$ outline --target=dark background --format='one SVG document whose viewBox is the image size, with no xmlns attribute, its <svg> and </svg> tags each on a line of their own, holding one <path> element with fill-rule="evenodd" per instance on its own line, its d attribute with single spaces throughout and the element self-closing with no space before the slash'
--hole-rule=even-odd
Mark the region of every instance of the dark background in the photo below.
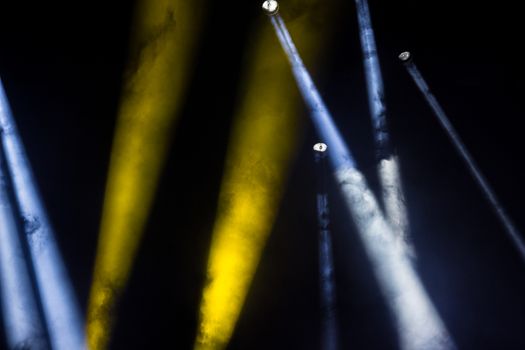
<svg viewBox="0 0 525 350">
<path fill-rule="evenodd" d="M 511 0 L 486 3 L 471 0 L 395 1 L 369 1 L 384 75 L 392 140 L 399 153 L 421 279 L 460 349 L 525 349 L 525 269 L 516 251 L 406 72 L 396 59 L 401 50 L 412 50 L 418 66 L 519 228 L 525 229 L 522 200 L 524 192 L 522 97 L 524 92 L 522 23 L 518 3 Z M 0 73 L 79 299 L 85 305 L 88 296 L 112 137 L 127 52 L 133 1 L 116 0 L 59 3 L 2 1 L 0 5 Z M 231 118 L 235 107 L 243 59 L 255 22 L 262 16 L 259 1 L 244 1 L 236 5 L 210 0 L 189 95 L 173 138 L 170 155 L 131 280 L 119 309 L 119 318 L 111 348 L 116 349 L 191 349 L 196 331 L 199 304 Z M 311 146 L 316 140 L 310 127 L 297 156 L 274 230 L 269 240 L 230 346 L 234 349 L 318 349 L 320 344 L 314 175 Z M 393 325 L 359 241 L 333 184 L 331 198 L 341 341 L 344 349 L 396 349 L 397 341 Z M 377 184 L 354 2 L 340 0 L 334 39 L 326 52 L 316 78 L 323 96 L 360 164 L 373 186 Z"/>
</svg>

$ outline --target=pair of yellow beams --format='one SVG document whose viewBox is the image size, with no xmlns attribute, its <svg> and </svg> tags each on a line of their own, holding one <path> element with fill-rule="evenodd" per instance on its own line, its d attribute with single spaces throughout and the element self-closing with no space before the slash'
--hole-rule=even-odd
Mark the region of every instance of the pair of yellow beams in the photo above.
<svg viewBox="0 0 525 350">
<path fill-rule="evenodd" d="M 92 287 L 88 307 L 87 333 L 89 350 L 104 350 L 108 347 L 115 316 L 115 305 L 128 280 L 153 200 L 179 110 L 183 103 L 202 21 L 205 15 L 202 0 L 140 0 L 137 6 L 131 45 L 130 60 L 121 99 L 108 176 Z M 272 228 L 301 125 L 299 96 L 285 56 L 263 15 L 246 63 L 243 86 L 232 128 L 231 140 L 228 148 L 216 222 L 214 226 L 207 271 L 207 278 L 201 302 L 199 326 L 195 350 L 214 350 L 224 348 L 230 339 L 258 264 L 263 247 Z M 328 24 L 327 10 L 330 4 L 319 0 L 291 0 L 283 4 L 284 16 L 292 17 L 289 26 L 301 52 L 308 64 L 318 55 Z"/>
</svg>

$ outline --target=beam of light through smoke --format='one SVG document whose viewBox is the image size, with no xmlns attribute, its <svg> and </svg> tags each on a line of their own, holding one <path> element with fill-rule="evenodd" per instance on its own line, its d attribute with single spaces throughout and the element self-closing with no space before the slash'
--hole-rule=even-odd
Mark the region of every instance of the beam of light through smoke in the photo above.
<svg viewBox="0 0 525 350">
<path fill-rule="evenodd" d="M 456 349 L 454 344 L 425 290 L 411 262 L 405 253 L 397 244 L 396 235 L 383 215 L 375 197 L 369 188 L 364 177 L 356 167 L 355 163 L 319 93 L 300 57 L 282 19 L 278 14 L 270 18 L 274 28 L 289 61 L 300 91 L 306 104 L 309 108 L 312 121 L 322 141 L 330 146 L 328 154 L 337 181 L 371 263 L 382 292 L 395 320 L 401 349 L 406 350 L 445 350 Z"/>
<path fill-rule="evenodd" d="M 403 52 L 400 56 L 408 72 L 421 92 L 433 111 L 442 127 L 446 132 L 459 155 L 465 162 L 469 171 L 479 186 L 494 212 L 504 227 L 511 240 L 522 258 L 525 262 L 525 244 L 523 240 L 523 236 L 515 226 L 504 208 L 499 201 L 495 193 L 464 144 L 441 106 L 427 84 L 420 72 L 411 58 L 409 52 Z"/>
<path fill-rule="evenodd" d="M 85 348 L 85 340 L 83 324 L 83 318 L 56 241 L 54 231 L 50 223 L 38 191 L 34 177 L 13 117 L 11 113 L 3 87 L 0 81 L 0 119 L 1 139 L 9 175 L 13 184 L 19 212 L 22 218 L 36 281 L 38 293 L 40 298 L 52 348 L 58 350 L 77 350 Z"/>
<path fill-rule="evenodd" d="M 11 205 L 8 190 L 8 180 L 4 171 L 2 149 L 0 148 L 0 276 L 0 299 L 6 337 L 9 348 L 13 350 L 27 348 L 38 350 L 48 349 L 45 333 L 45 328 L 42 322 L 31 280 L 28 262 L 25 256 L 23 246 L 20 240 L 19 228 L 14 206 Z"/>
<path fill-rule="evenodd" d="M 242 100 L 234 117 L 219 199 L 216 221 L 214 225 L 207 270 L 207 276 L 200 307 L 200 322 L 195 346 L 195 350 L 219 350 L 226 347 L 233 333 L 261 255 L 264 246 L 275 220 L 291 160 L 295 151 L 301 125 L 300 113 L 300 100 L 286 60 L 269 27 L 258 34 L 245 73 Z M 308 11 L 293 21 L 292 30 L 298 33 L 301 47 L 307 52 L 306 56 L 312 59 L 317 55 L 323 34 L 330 26 L 320 27 L 314 23 L 325 17 L 322 12 Z"/>
<path fill-rule="evenodd" d="M 387 126 L 386 115 L 387 111 L 386 107 L 383 81 L 369 8 L 367 0 L 355 0 L 356 6 L 365 75 L 366 80 L 370 114 L 371 115 L 378 160 L 378 174 L 381 185 L 382 197 L 385 208 L 385 214 L 391 226 L 411 255 L 415 254 L 410 238 L 408 217 L 401 180 L 398 158 L 393 152 L 390 143 L 390 138 Z"/>
<path fill-rule="evenodd" d="M 326 149 L 325 144 L 317 144 L 314 148 L 314 154 L 317 170 L 317 180 L 318 184 L 317 199 L 317 212 L 319 231 L 319 265 L 320 283 L 322 328 L 321 337 L 322 350 L 335 350 L 339 349 L 339 342 L 336 306 L 336 289 L 334 269 L 332 241 L 330 229 L 329 206 L 327 188 Z"/>
<path fill-rule="evenodd" d="M 153 200 L 178 111 L 182 105 L 198 34 L 201 15 L 200 1 L 168 0 L 142 0 L 137 3 L 129 62 L 121 99 L 111 156 L 100 228 L 99 239 L 88 310 L 87 328 L 89 348 L 99 350 L 107 348 L 114 320 L 115 308 L 121 293 L 125 287 L 136 255 Z"/>
</svg>

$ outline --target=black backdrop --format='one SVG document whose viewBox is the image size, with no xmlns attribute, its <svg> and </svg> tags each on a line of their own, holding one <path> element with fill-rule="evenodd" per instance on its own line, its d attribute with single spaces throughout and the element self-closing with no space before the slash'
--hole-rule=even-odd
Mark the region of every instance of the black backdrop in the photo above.
<svg viewBox="0 0 525 350">
<path fill-rule="evenodd" d="M 523 113 L 521 105 L 524 87 L 522 43 L 518 4 L 509 0 L 486 4 L 471 0 L 458 1 L 370 1 L 385 82 L 393 142 L 400 156 L 414 238 L 419 257 L 417 265 L 426 288 L 461 349 L 525 349 L 525 270 L 507 237 L 397 58 L 399 52 L 408 48 L 414 53 L 416 62 L 519 227 L 525 229 L 521 199 L 525 196 L 522 144 Z M 133 1 L 1 2 L 0 7 L 0 72 L 63 253 L 81 302 L 85 304 L 88 295 L 111 142 L 126 56 Z M 208 0 L 209 9 L 188 98 L 172 142 L 170 155 L 131 281 L 119 308 L 119 319 L 112 344 L 113 349 L 190 349 L 195 336 L 200 296 L 231 119 L 236 101 L 243 57 L 255 20 L 261 15 L 259 1 L 245 1 L 236 5 Z M 281 209 L 229 348 L 234 349 L 319 349 L 319 315 L 313 167 L 310 145 L 316 140 L 310 127 L 295 162 Z M 331 192 L 342 345 L 349 349 L 396 349 L 396 335 L 368 263 L 335 188 Z M 335 39 L 323 57 L 324 63 L 316 77 L 321 91 L 362 167 L 376 187 L 371 133 L 353 1 L 340 1 Z"/>
</svg>

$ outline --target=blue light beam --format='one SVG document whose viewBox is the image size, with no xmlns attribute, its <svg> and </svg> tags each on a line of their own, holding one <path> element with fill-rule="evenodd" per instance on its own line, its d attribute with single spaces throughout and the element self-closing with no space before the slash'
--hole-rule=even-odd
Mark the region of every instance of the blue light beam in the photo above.
<svg viewBox="0 0 525 350">
<path fill-rule="evenodd" d="M 32 285 L 29 270 L 20 238 L 17 219 L 8 194 L 8 180 L 4 172 L 3 156 L 0 147 L 0 280 L 0 293 L 2 313 L 7 341 L 10 350 L 27 349 L 43 350 L 48 349 L 45 332 Z"/>
<path fill-rule="evenodd" d="M 406 350 L 447 350 L 456 349 L 454 344 L 425 290 L 403 248 L 398 245 L 395 235 L 382 214 L 375 197 L 369 188 L 364 177 L 356 167 L 350 152 L 346 146 L 297 51 L 282 19 L 278 14 L 270 17 L 278 38 L 288 58 L 299 89 L 310 112 L 310 117 L 322 141 L 330 146 L 328 156 L 334 171 L 334 175 L 356 226 L 384 296 L 395 320 L 401 349 Z"/>
<path fill-rule="evenodd" d="M 85 349 L 84 322 L 56 242 L 54 232 L 46 213 L 35 183 L 28 159 L 14 121 L 3 86 L 0 80 L 0 122 L 1 140 L 5 155 L 8 172 L 12 181 L 19 211 L 23 221 L 36 280 L 37 289 L 40 297 L 51 345 L 54 350 L 80 350 Z"/>
<path fill-rule="evenodd" d="M 390 144 L 390 137 L 386 119 L 387 111 L 384 92 L 384 86 L 375 39 L 369 8 L 367 0 L 355 0 L 357 11 L 358 22 L 368 97 L 370 114 L 372 121 L 378 161 L 378 174 L 381 185 L 382 195 L 386 216 L 394 231 L 405 245 L 409 254 L 415 257 L 415 251 L 411 241 L 409 223 L 398 161 L 398 157 L 394 154 Z"/>
<path fill-rule="evenodd" d="M 339 349 L 339 342 L 336 303 L 336 285 L 334 269 L 332 241 L 330 227 L 329 204 L 328 200 L 327 181 L 326 156 L 327 147 L 324 143 L 319 143 L 314 146 L 314 158 L 317 169 L 317 213 L 319 232 L 319 264 L 322 325 L 321 344 L 323 350 L 335 350 Z"/>
<path fill-rule="evenodd" d="M 437 118 L 440 124 L 445 131 L 456 150 L 467 166 L 467 168 L 476 182 L 479 186 L 483 194 L 494 212 L 504 227 L 507 233 L 521 257 L 525 262 L 525 245 L 522 234 L 517 229 L 504 208 L 499 201 L 495 193 L 476 163 L 447 116 L 445 112 L 431 91 L 428 85 L 412 59 L 410 52 L 404 52 L 398 56 L 404 64 L 407 70 Z"/>
</svg>

